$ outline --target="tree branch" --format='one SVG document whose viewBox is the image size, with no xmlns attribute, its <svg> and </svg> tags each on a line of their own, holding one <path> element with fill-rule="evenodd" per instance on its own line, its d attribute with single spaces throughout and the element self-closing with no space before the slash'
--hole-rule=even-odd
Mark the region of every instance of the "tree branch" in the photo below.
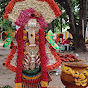
<svg viewBox="0 0 88 88">
<path fill-rule="evenodd" d="M 70 0 L 54 0 L 57 2 L 64 8 L 66 12 L 69 17 L 70 32 L 72 33 L 76 33 L 75 21 L 74 14 L 71 7 L 72 6 Z"/>
</svg>

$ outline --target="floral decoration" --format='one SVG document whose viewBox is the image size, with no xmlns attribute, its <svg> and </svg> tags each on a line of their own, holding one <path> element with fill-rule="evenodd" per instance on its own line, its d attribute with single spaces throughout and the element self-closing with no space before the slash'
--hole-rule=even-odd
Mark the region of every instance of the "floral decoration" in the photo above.
<svg viewBox="0 0 88 88">
<path fill-rule="evenodd" d="M 43 0 L 45 1 L 41 0 L 36 1 L 38 0 L 17 0 L 19 1 L 15 0 L 11 0 L 7 7 L 6 7 L 4 16 L 2 16 L 6 19 L 8 19 L 8 18 L 14 23 L 15 23 L 17 18 L 18 18 L 21 11 L 27 9 L 32 8 L 42 15 L 46 22 L 46 23 L 50 23 L 57 17 L 61 15 L 61 12 L 59 8 L 58 9 L 58 5 L 53 1 L 55 0 L 51 0 L 47 1 L 49 0 Z M 36 15 L 39 17 L 39 14 Z M 18 2 L 20 3 L 17 3 Z"/>
<path fill-rule="evenodd" d="M 79 59 L 78 58 L 71 54 L 67 55 L 69 54 L 65 55 L 63 55 L 59 53 L 56 54 L 60 57 L 60 58 L 62 62 L 72 62 L 83 61 Z"/>
<path fill-rule="evenodd" d="M 48 66 L 47 65 L 47 70 L 52 70 L 59 67 L 61 65 L 61 61 L 58 55 L 57 54 L 57 53 L 53 48 L 51 45 L 49 48 L 50 49 L 52 54 L 55 58 L 57 62 L 55 64 Z"/>
<path fill-rule="evenodd" d="M 18 51 L 17 62 L 17 67 L 13 67 L 10 65 L 10 61 L 15 53 L 16 51 L 16 46 L 15 48 L 13 44 L 13 46 L 10 54 L 9 55 L 5 64 L 8 68 L 15 72 L 16 72 L 16 88 L 22 88 L 22 81 L 26 83 L 34 83 L 42 81 L 41 82 L 41 88 L 47 88 L 48 83 L 47 80 L 48 82 L 47 75 L 47 70 L 51 69 L 51 70 L 57 67 L 61 64 L 61 61 L 59 57 L 56 53 L 52 46 L 49 47 L 49 50 L 50 48 L 52 54 L 56 59 L 57 63 L 56 63 L 52 65 L 47 67 L 47 57 L 45 49 L 45 42 L 46 44 L 45 37 L 45 33 L 43 28 L 45 28 L 46 27 L 48 23 L 50 23 L 57 17 L 61 15 L 61 11 L 60 10 L 58 7 L 58 5 L 53 1 L 55 0 L 11 0 L 8 5 L 5 9 L 5 13 L 3 17 L 6 19 L 10 19 L 12 22 L 16 24 L 16 26 L 19 26 L 17 32 L 17 36 L 16 40 L 17 38 L 18 48 L 17 46 Z M 24 66 L 24 59 L 25 59 L 27 54 L 29 54 L 24 50 L 26 50 L 26 46 L 30 45 L 29 44 L 29 42 L 27 36 L 27 32 L 23 29 L 25 29 L 25 26 L 30 19 L 37 19 L 35 20 L 39 23 L 40 27 L 39 34 L 35 35 L 35 40 L 37 40 L 37 42 L 34 42 L 38 45 L 39 43 L 39 53 L 41 65 L 41 72 L 35 75 L 33 76 L 35 77 L 29 77 L 23 73 L 22 73 Z M 31 78 L 35 80 L 32 80 L 34 81 L 29 81 L 25 79 L 31 79 Z M 10 56 L 10 60 L 9 58 Z M 37 79 L 36 81 L 35 79 Z"/>
<path fill-rule="evenodd" d="M 62 70 L 64 72 L 67 74 L 73 75 L 72 76 L 76 79 L 74 80 L 76 85 L 79 86 L 86 86 L 87 85 L 87 81 L 88 73 L 87 69 L 81 73 L 78 71 L 72 70 L 70 67 L 63 65 Z"/>
<path fill-rule="evenodd" d="M 52 9 L 54 12 L 56 16 L 57 17 L 61 15 L 61 12 L 59 8 L 58 10 L 58 5 L 53 1 L 55 0 L 41 0 L 39 1 L 44 1 L 42 2 L 46 1 Z"/>
<path fill-rule="evenodd" d="M 47 82 L 47 69 L 46 64 L 47 62 L 46 63 L 47 59 L 46 61 L 47 56 L 46 58 L 45 45 L 45 40 L 44 42 L 45 38 L 44 29 L 40 29 L 39 32 L 39 46 L 40 54 L 41 68 L 41 81 Z M 41 86 L 44 87 L 45 87 L 45 86 Z M 43 40 L 43 41 L 42 42 L 42 40 Z M 43 84 L 42 83 L 42 85 L 43 85 Z M 48 86 L 46 86 L 46 87 L 47 87 Z"/>
<path fill-rule="evenodd" d="M 16 88 L 22 88 L 22 83 L 16 83 Z"/>
<path fill-rule="evenodd" d="M 14 46 L 13 42 L 11 42 L 11 46 L 12 48 L 10 53 L 7 58 L 5 62 L 5 66 L 9 69 L 14 72 L 16 72 L 16 67 L 11 65 L 10 62 L 14 56 L 15 52 L 16 54 L 16 48 L 18 47 Z"/>
<path fill-rule="evenodd" d="M 23 27 L 25 27 L 25 25 L 29 20 L 30 19 L 31 19 L 33 14 L 34 15 L 35 15 L 35 17 L 32 18 L 34 18 L 36 19 L 39 24 L 40 24 L 40 28 L 43 28 L 47 26 L 47 24 L 41 14 L 40 17 L 36 17 L 36 13 L 36 11 L 31 8 L 29 9 L 28 9 L 21 11 L 21 12 L 18 18 L 15 23 L 17 25 Z"/>
<path fill-rule="evenodd" d="M 19 30 L 17 32 L 17 37 L 18 47 L 18 51 L 17 62 L 16 75 L 16 83 L 21 83 L 22 81 L 22 72 L 23 68 L 22 64 L 23 58 L 23 31 L 24 29 L 23 28 L 19 28 Z"/>
<path fill-rule="evenodd" d="M 23 0 L 11 0 L 8 5 L 5 9 L 6 12 L 5 13 L 3 16 L 5 19 L 8 19 L 8 14 L 11 13 L 14 6 L 16 2 L 21 1 L 25 1 Z"/>
</svg>

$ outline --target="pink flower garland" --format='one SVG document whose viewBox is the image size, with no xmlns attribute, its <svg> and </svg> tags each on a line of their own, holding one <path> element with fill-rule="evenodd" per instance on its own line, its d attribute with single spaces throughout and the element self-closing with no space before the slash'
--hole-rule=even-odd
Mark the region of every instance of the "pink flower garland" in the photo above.
<svg viewBox="0 0 88 88">
<path fill-rule="evenodd" d="M 17 25 L 23 27 L 25 27 L 25 24 L 32 18 L 36 18 L 37 22 L 40 24 L 40 28 L 43 28 L 47 26 L 47 22 L 46 24 L 45 20 L 41 14 L 40 17 L 36 17 L 35 12 L 35 10 L 31 8 L 30 9 L 22 10 L 19 17 L 18 18 L 15 23 Z"/>
<path fill-rule="evenodd" d="M 46 24 L 45 20 L 42 15 L 40 17 L 36 18 L 37 22 L 41 25 L 40 26 L 41 29 L 46 27 L 47 26 L 47 22 Z"/>
<path fill-rule="evenodd" d="M 39 46 L 40 54 L 41 68 L 41 81 L 43 81 L 47 82 L 47 66 L 46 68 L 47 59 L 45 49 L 45 36 L 44 29 L 40 29 L 39 32 Z M 44 88 L 48 88 L 46 87 L 41 87 Z"/>
<path fill-rule="evenodd" d="M 15 24 L 19 26 L 24 27 L 25 25 L 29 20 L 31 16 L 31 14 L 34 14 L 36 12 L 31 8 L 29 9 L 23 10 L 21 11 L 19 16 L 15 23 Z"/>
<path fill-rule="evenodd" d="M 23 53 L 23 28 L 19 28 L 18 32 L 17 30 L 17 35 L 18 49 L 18 53 L 17 62 L 16 75 L 16 83 L 21 83 L 22 81 L 22 73 L 23 67 L 22 67 Z"/>
</svg>

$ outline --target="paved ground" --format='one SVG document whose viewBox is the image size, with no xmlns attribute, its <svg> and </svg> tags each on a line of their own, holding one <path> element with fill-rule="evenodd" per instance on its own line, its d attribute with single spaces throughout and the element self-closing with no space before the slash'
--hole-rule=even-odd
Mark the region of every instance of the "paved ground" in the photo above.
<svg viewBox="0 0 88 88">
<path fill-rule="evenodd" d="M 12 72 L 2 65 L 4 63 L 7 56 L 10 52 L 10 49 L 9 48 L 3 49 L 1 46 L 3 45 L 0 45 L 0 86 L 9 85 L 13 87 L 15 86 L 14 80 L 15 78 L 15 73 Z M 64 86 L 61 81 L 60 78 L 60 74 L 58 75 L 57 77 L 55 73 L 54 73 L 50 75 L 52 79 L 52 80 L 49 85 L 50 86 L 58 86 L 58 88 L 64 88 Z M 88 62 L 88 52 L 84 53 L 77 53 L 77 54 L 73 52 L 68 52 L 70 51 L 62 53 L 63 54 L 70 54 L 70 53 L 74 55 L 78 55 L 78 58 L 84 60 L 86 62 Z M 58 69 L 54 70 L 57 71 L 58 70 L 59 72 L 60 73 L 60 69 Z"/>
</svg>

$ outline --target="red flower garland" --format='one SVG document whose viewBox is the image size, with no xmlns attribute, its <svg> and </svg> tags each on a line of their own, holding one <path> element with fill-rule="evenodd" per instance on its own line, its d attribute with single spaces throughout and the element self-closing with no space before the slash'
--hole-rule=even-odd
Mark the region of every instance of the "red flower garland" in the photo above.
<svg viewBox="0 0 88 88">
<path fill-rule="evenodd" d="M 45 35 L 44 31 L 46 31 L 44 29 L 40 29 L 39 32 L 39 46 L 40 54 L 41 68 L 41 79 L 42 81 L 46 81 L 47 83 L 47 69 L 46 65 L 47 61 L 46 58 L 45 45 Z"/>
<path fill-rule="evenodd" d="M 59 36 L 59 34 L 56 34 L 56 38 L 55 42 L 58 43 L 60 39 Z"/>
<path fill-rule="evenodd" d="M 17 35 L 18 49 L 18 53 L 17 62 L 16 75 L 16 83 L 21 83 L 22 79 L 22 71 L 23 67 L 22 67 L 23 53 L 23 31 L 24 29 L 23 28 L 19 28 L 18 32 L 17 30 Z"/>
<path fill-rule="evenodd" d="M 12 48 L 10 53 L 7 58 L 5 62 L 5 66 L 9 69 L 14 72 L 16 72 L 16 67 L 11 65 L 10 62 L 14 56 L 15 52 L 16 52 L 16 48 L 13 43 L 14 42 L 11 42 L 11 46 Z"/>
<path fill-rule="evenodd" d="M 67 55 L 69 54 L 65 55 L 63 55 L 59 53 L 56 54 L 60 57 L 60 58 L 62 62 L 76 62 L 74 61 L 78 62 L 76 61 L 83 61 L 78 59 L 78 58 L 71 54 Z"/>
<path fill-rule="evenodd" d="M 6 5 L 5 11 L 5 15 L 4 13 L 3 18 L 8 19 L 8 14 L 11 13 L 14 6 L 16 2 L 21 1 L 25 1 L 23 0 L 11 0 L 8 5 L 7 7 Z"/>
<path fill-rule="evenodd" d="M 45 1 L 46 1 L 54 12 L 56 16 L 57 17 L 61 15 L 61 12 L 59 8 L 58 9 L 58 5 L 53 1 L 55 0 L 39 0 L 44 2 Z M 11 0 L 8 5 L 5 9 L 5 15 L 4 13 L 3 18 L 8 19 L 8 14 L 11 13 L 14 6 L 16 2 L 21 1 L 26 1 L 24 0 Z"/>
</svg>

